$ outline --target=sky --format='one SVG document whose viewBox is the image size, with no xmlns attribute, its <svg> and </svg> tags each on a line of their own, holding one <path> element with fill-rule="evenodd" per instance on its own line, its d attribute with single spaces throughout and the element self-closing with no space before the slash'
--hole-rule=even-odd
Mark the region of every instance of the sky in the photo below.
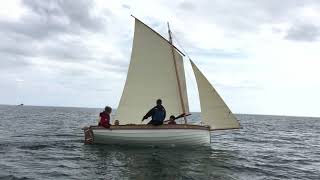
<svg viewBox="0 0 320 180">
<path fill-rule="evenodd" d="M 130 15 L 134 15 L 164 36 L 168 38 L 166 22 L 170 23 L 176 45 L 184 49 L 213 85 L 234 113 L 265 114 L 305 116 L 320 116 L 320 70 L 320 0 L 244 0 L 240 1 L 224 0 L 162 0 L 158 1 L 100 0 L 93 1 L 85 0 L 12 0 L 0 2 L 0 104 L 21 104 L 47 106 L 103 107 L 107 105 L 117 108 L 123 90 L 130 59 L 134 26 L 134 20 Z M 200 111 L 196 84 L 188 63 L 186 62 L 186 76 L 188 83 L 189 102 L 191 111 Z"/>
</svg>

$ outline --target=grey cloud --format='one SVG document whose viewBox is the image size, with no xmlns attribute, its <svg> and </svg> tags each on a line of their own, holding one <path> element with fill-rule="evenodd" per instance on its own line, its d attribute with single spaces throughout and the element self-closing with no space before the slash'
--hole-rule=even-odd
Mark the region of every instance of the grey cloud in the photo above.
<svg viewBox="0 0 320 180">
<path fill-rule="evenodd" d="M 87 76 L 90 74 L 88 73 L 90 72 L 79 69 L 67 69 L 69 70 L 64 69 L 60 71 L 60 74 L 65 77 L 65 76 L 74 77 L 78 77 Z"/>
<path fill-rule="evenodd" d="M 0 45 L 0 52 L 9 56 L 11 55 L 14 56 L 33 56 L 34 52 L 36 51 L 31 39 L 25 37 L 18 34 L 12 33 L 2 33 L 0 30 L 0 40 L 1 38 Z"/>
<path fill-rule="evenodd" d="M 254 82 L 246 81 L 243 81 L 239 82 L 235 84 L 218 83 L 214 84 L 217 86 L 219 86 L 223 88 L 230 89 L 245 89 L 258 90 L 262 90 L 263 88 L 262 86 Z"/>
<path fill-rule="evenodd" d="M 84 91 L 88 92 L 92 91 L 96 93 L 103 93 L 110 92 L 112 91 L 112 87 L 104 87 L 103 85 L 105 80 L 101 79 L 94 79 L 86 78 L 87 81 L 80 80 L 79 78 L 72 77 L 67 79 L 65 77 L 64 79 L 57 82 L 61 87 L 72 90 L 76 89 L 81 92 Z M 91 83 L 93 82 L 99 84 L 99 86 L 88 86 L 89 81 Z"/>
<path fill-rule="evenodd" d="M 65 21 L 70 24 L 66 24 L 74 27 L 71 28 L 81 28 L 94 31 L 101 30 L 104 26 L 104 21 L 101 17 L 97 17 L 92 14 L 91 11 L 93 7 L 93 1 L 85 0 L 79 0 L 75 1 L 71 0 L 51 0 L 47 1 L 37 0 L 23 0 L 24 4 L 32 10 L 38 15 L 48 20 L 57 21 L 57 22 L 65 20 Z"/>
<path fill-rule="evenodd" d="M 102 66 L 102 69 L 107 71 L 123 73 L 127 73 L 128 68 L 129 64 L 129 61 L 123 61 L 119 59 L 108 58 L 105 58 L 101 59 L 101 62 L 103 62 L 104 66 Z"/>
<path fill-rule="evenodd" d="M 123 4 L 122 7 L 126 9 L 131 9 L 131 7 L 129 5 L 125 4 Z"/>
<path fill-rule="evenodd" d="M 90 47 L 89 47 L 81 41 L 79 40 L 61 41 L 54 41 L 56 42 L 51 41 L 43 47 L 41 49 L 41 53 L 40 55 L 56 61 L 73 61 L 75 62 L 92 60 L 94 58 L 92 52 L 91 54 Z"/>
<path fill-rule="evenodd" d="M 239 49 L 223 49 L 215 48 L 207 49 L 199 48 L 198 45 L 187 39 L 180 38 L 178 37 L 182 37 L 187 36 L 185 32 L 177 31 L 175 33 L 174 31 L 173 38 L 174 44 L 177 44 L 177 47 L 184 52 L 185 51 L 184 48 L 188 49 L 188 52 L 186 53 L 196 56 L 207 56 L 219 58 L 246 58 L 249 56 L 248 53 L 243 50 Z M 180 39 L 183 39 L 182 43 L 180 43 Z M 181 47 L 182 45 L 180 44 L 183 44 L 183 47 Z"/>
<path fill-rule="evenodd" d="M 40 40 L 45 38 L 49 38 L 54 35 L 57 35 L 63 33 L 67 33 L 68 32 L 68 28 L 62 24 L 58 23 L 58 21 L 54 21 L 49 19 L 38 16 L 32 18 L 27 16 L 28 17 L 24 17 L 21 21 L 14 22 L 4 21 L 0 21 L 0 28 L 4 31 L 8 33 L 13 34 L 13 33 L 22 35 L 30 38 L 33 40 Z"/>
<path fill-rule="evenodd" d="M 72 61 L 76 62 L 90 60 L 95 58 L 92 53 L 92 48 L 85 44 L 81 37 L 86 35 L 86 32 L 98 32 L 105 31 L 108 17 L 112 15 L 106 10 L 98 17 L 92 14 L 94 7 L 93 1 L 85 0 L 79 0 L 75 1 L 71 0 L 50 0 L 46 1 L 38 0 L 23 0 L 22 5 L 31 11 L 25 11 L 23 15 L 18 20 L 6 19 L 0 19 L 0 51 L 1 67 L 7 67 L 5 68 L 15 67 L 14 63 L 17 63 L 17 66 L 26 65 L 32 65 L 30 58 L 43 58 L 51 60 L 68 61 Z"/>
<path fill-rule="evenodd" d="M 92 88 L 90 89 L 98 92 L 104 93 L 112 91 L 112 88 Z"/>
<path fill-rule="evenodd" d="M 1 54 L 5 54 L 8 56 L 20 56 L 20 58 L 45 57 L 49 59 L 63 61 L 80 61 L 92 59 L 92 54 L 89 47 L 86 46 L 82 41 L 75 39 L 70 40 L 66 41 L 57 39 L 55 40 L 50 40 L 38 42 L 29 38 L 12 33 L 4 34 L 0 32 L 0 36 L 2 40 L 0 43 L 0 50 Z"/>
<path fill-rule="evenodd" d="M 9 71 L 13 69 L 22 68 L 30 67 L 32 64 L 31 62 L 27 60 L 23 57 L 18 55 L 12 55 L 4 54 L 0 52 L 0 69 L 3 70 L 9 70 Z"/>
<path fill-rule="evenodd" d="M 302 41 L 317 41 L 320 35 L 320 27 L 317 26 L 313 24 L 295 24 L 289 29 L 285 38 L 289 40 Z"/>
<path fill-rule="evenodd" d="M 280 2 L 277 0 L 261 0 L 257 1 L 251 0 L 236 1 L 230 0 L 218 0 L 210 1 L 212 0 L 199 1 L 195 2 L 190 0 L 185 0 L 178 5 L 177 15 L 184 19 L 193 18 L 200 21 L 205 17 L 210 23 L 215 24 L 220 27 L 232 34 L 236 34 L 240 32 L 251 32 L 259 30 L 260 25 L 278 23 L 284 22 L 291 21 L 299 17 L 298 10 L 304 7 L 312 5 L 314 7 L 319 7 L 320 1 L 312 0 L 307 0 L 303 1 L 297 0 L 283 0 Z M 193 17 L 189 16 L 191 8 L 193 12 Z"/>
<path fill-rule="evenodd" d="M 194 10 L 195 9 L 195 5 L 192 3 L 188 1 L 184 1 L 182 2 L 177 6 L 180 8 L 186 10 Z"/>
<path fill-rule="evenodd" d="M 92 1 L 84 0 L 79 0 L 75 1 L 69 0 L 50 0 L 46 1 L 38 0 L 24 0 L 23 4 L 32 11 L 25 14 L 18 20 L 14 22 L 6 20 L 0 20 L 0 26 L 1 30 L 10 33 L 15 33 L 23 35 L 31 38 L 36 40 L 47 39 L 53 36 L 63 34 L 73 34 L 77 35 L 83 30 L 96 32 L 104 29 L 106 23 L 101 17 L 97 17 L 92 15 L 91 11 L 93 7 Z"/>
<path fill-rule="evenodd" d="M 91 62 L 86 62 L 87 67 L 95 67 L 95 69 L 90 68 L 88 69 L 83 68 L 75 66 L 71 68 L 65 68 L 55 69 L 58 73 L 64 77 L 71 77 L 73 78 L 78 77 L 80 78 L 85 77 L 89 77 L 96 72 L 106 72 L 104 73 L 112 72 L 124 74 L 126 74 L 128 69 L 128 62 L 124 61 L 122 61 L 119 59 L 114 59 L 109 57 L 107 58 L 104 57 L 100 58 L 93 59 L 93 61 Z M 69 63 L 78 64 L 78 62 L 67 62 Z M 55 66 L 51 67 L 54 68 L 58 68 Z M 95 63 L 94 65 L 91 63 Z"/>
<path fill-rule="evenodd" d="M 190 53 L 195 54 L 197 56 L 207 56 L 219 58 L 245 58 L 249 56 L 244 52 L 240 50 L 236 50 L 218 49 L 214 48 L 214 49 L 205 50 L 196 48 L 191 48 L 191 49 Z"/>
<path fill-rule="evenodd" d="M 299 0 L 282 0 L 281 2 L 277 0 L 258 0 L 260 1 L 248 0 L 237 1 L 229 0 L 207 0 L 199 1 L 185 0 L 177 4 L 175 13 L 178 18 L 189 23 L 187 24 L 185 29 L 181 29 L 173 34 L 179 39 L 181 39 L 183 44 L 186 49 L 190 50 L 199 55 L 206 55 L 219 58 L 246 58 L 249 53 L 242 52 L 241 47 L 237 47 L 241 50 L 226 49 L 220 49 L 204 50 L 197 45 L 194 40 L 188 39 L 188 26 L 196 26 L 203 23 L 210 24 L 218 29 L 222 30 L 224 36 L 237 40 L 239 38 L 242 42 L 244 37 L 249 37 L 263 30 L 267 27 L 271 29 L 272 33 L 282 35 L 284 33 L 283 29 L 279 29 L 277 25 L 294 24 L 294 25 L 287 33 L 286 39 L 301 41 L 314 41 L 318 39 L 319 35 L 319 28 L 311 24 L 314 19 L 303 16 L 301 12 L 309 8 L 316 10 L 320 10 L 320 1 L 314 0 L 307 0 L 303 1 Z M 304 24 L 297 24 L 296 22 L 304 22 Z"/>
<path fill-rule="evenodd" d="M 124 74 L 128 72 L 127 71 L 128 68 L 124 66 L 118 66 L 112 65 L 114 66 L 108 66 L 104 67 L 104 70 L 114 72 L 120 73 Z"/>
<path fill-rule="evenodd" d="M 3 34 L 5 33 L 0 32 L 0 40 L 1 38 L 0 45 L 0 69 L 3 70 L 8 70 L 8 71 L 13 69 L 30 67 L 32 64 L 28 58 L 29 57 L 33 56 L 33 52 L 34 54 L 32 43 L 28 43 L 27 39 L 18 35 L 8 36 L 8 34 Z"/>
</svg>

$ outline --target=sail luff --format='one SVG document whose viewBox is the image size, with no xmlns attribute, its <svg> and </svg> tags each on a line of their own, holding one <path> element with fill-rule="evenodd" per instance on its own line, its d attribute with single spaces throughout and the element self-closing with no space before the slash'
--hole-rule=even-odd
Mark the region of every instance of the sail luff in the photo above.
<svg viewBox="0 0 320 180">
<path fill-rule="evenodd" d="M 240 128 L 240 124 L 239 123 L 231 111 L 217 92 L 214 88 L 206 78 L 197 67 L 194 63 L 194 62 L 190 60 L 195 75 L 198 88 L 200 101 L 201 111 L 201 117 L 203 122 L 207 125 L 209 125 L 212 130 L 225 129 L 236 129 Z"/>
</svg>

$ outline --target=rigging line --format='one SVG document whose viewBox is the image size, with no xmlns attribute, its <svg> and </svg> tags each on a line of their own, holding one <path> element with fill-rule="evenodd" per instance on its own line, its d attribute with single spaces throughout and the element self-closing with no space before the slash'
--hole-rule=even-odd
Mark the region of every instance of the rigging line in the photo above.
<svg viewBox="0 0 320 180">
<path fill-rule="evenodd" d="M 184 123 L 187 124 L 187 119 L 185 113 L 186 113 L 185 106 L 182 95 L 182 91 L 181 88 L 179 75 L 177 67 L 177 63 L 175 57 L 174 47 L 172 41 L 172 37 L 170 28 L 169 23 L 169 22 L 167 23 L 168 27 L 169 41 L 171 45 L 171 48 L 172 54 L 175 70 L 177 81 L 179 93 L 181 104 L 184 115 Z"/>
<path fill-rule="evenodd" d="M 198 107 L 200 107 L 200 111 L 201 113 L 201 108 L 200 97 L 198 88 L 195 75 L 193 69 L 192 68 L 191 62 L 191 58 L 184 48 L 183 47 L 179 42 L 178 39 L 172 31 L 171 29 L 171 36 L 173 40 L 177 43 L 178 47 L 180 47 L 183 52 L 187 57 L 189 60 L 189 64 L 188 62 L 190 69 L 191 67 L 191 72 L 192 72 L 194 73 L 189 74 L 190 73 L 184 73 L 189 77 L 185 77 L 190 79 L 189 84 L 191 84 L 191 88 L 195 90 L 195 94 L 198 98 Z M 194 75 L 192 76 L 191 74 L 192 74 Z M 199 122 L 202 123 L 202 121 Z"/>
<path fill-rule="evenodd" d="M 191 58 L 187 52 L 179 42 L 177 37 L 176 37 L 174 33 L 173 34 L 171 30 L 171 32 L 172 38 L 176 41 L 177 45 L 181 48 L 184 53 L 188 58 L 190 61 L 191 59 Z"/>
</svg>

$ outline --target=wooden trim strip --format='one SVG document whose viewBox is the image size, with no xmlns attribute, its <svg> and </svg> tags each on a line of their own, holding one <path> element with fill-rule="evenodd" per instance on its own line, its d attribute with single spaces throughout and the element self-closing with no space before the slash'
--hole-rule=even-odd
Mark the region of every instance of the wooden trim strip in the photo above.
<svg viewBox="0 0 320 180">
<path fill-rule="evenodd" d="M 110 128 L 106 128 L 98 126 L 90 126 L 91 129 L 98 130 L 98 129 L 101 130 L 139 130 L 150 129 L 154 130 L 171 129 L 196 129 L 205 130 L 209 130 L 211 129 L 207 126 L 191 125 L 178 124 L 176 125 L 161 125 L 157 126 L 151 125 L 120 125 L 116 126 L 112 125 Z"/>
</svg>

